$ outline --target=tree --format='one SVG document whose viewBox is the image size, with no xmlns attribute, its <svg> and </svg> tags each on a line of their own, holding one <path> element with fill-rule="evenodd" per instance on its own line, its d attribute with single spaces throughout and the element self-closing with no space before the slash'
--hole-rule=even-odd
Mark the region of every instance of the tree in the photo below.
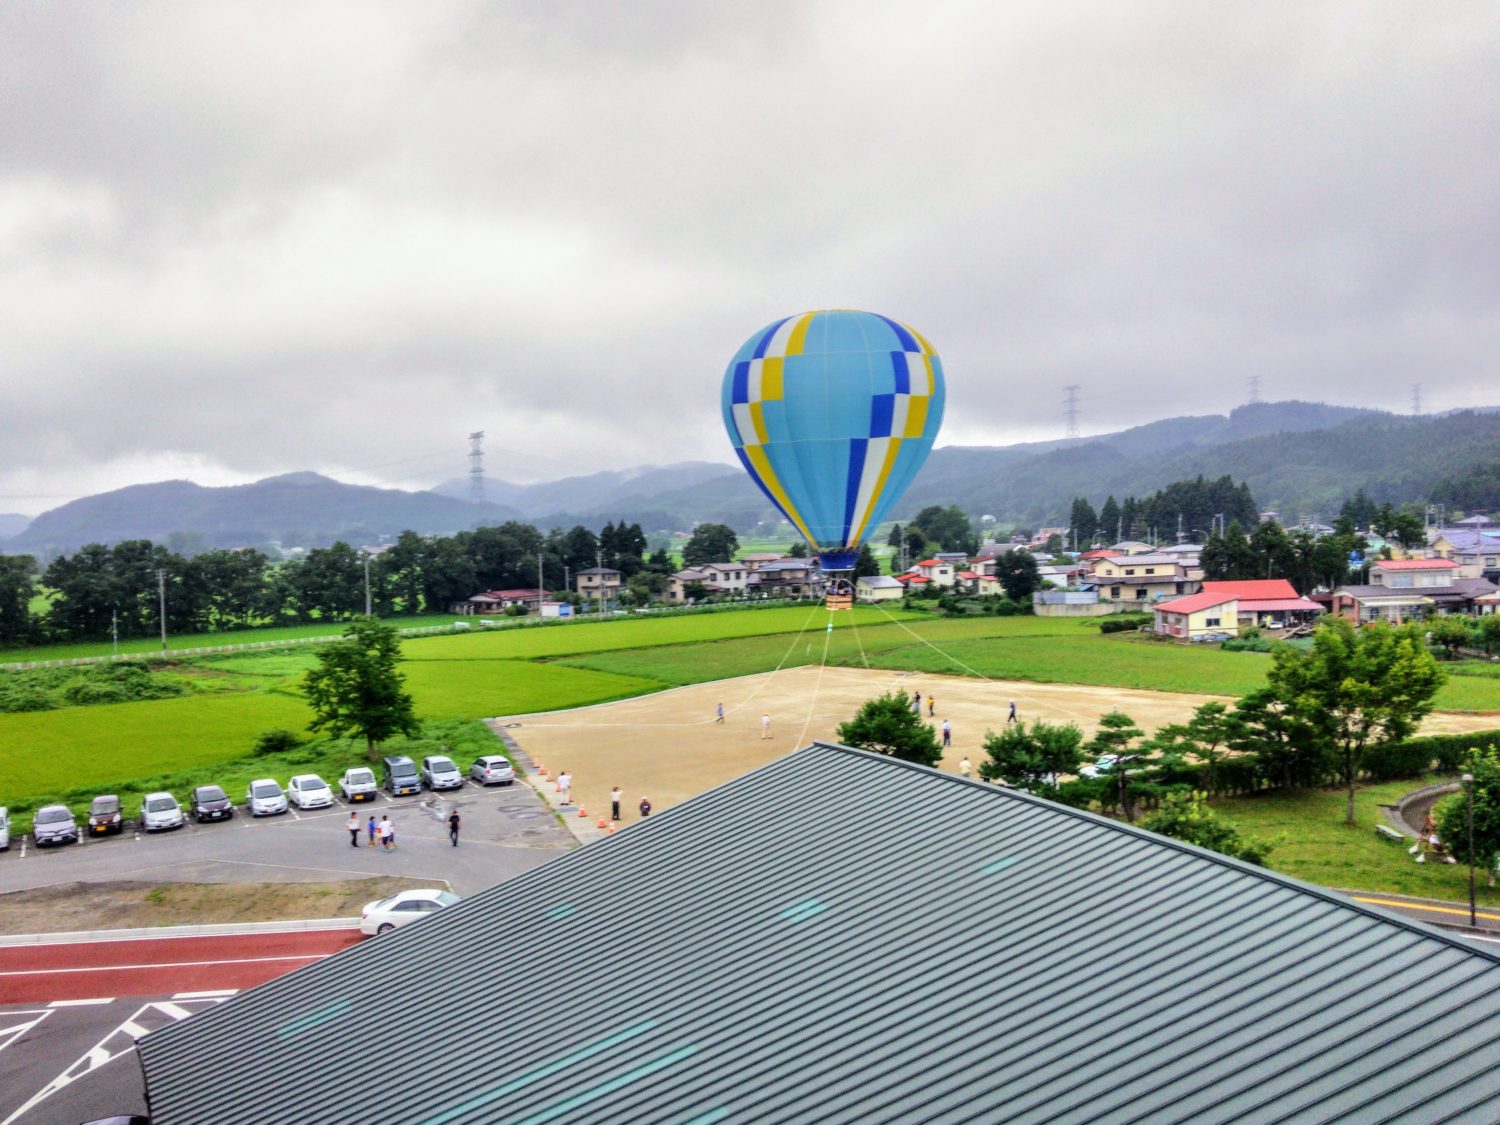
<svg viewBox="0 0 1500 1125">
<path fill-rule="evenodd" d="M 1478 639 L 1487 654 L 1500 653 L 1500 615 L 1492 614 L 1479 618 L 1477 625 Z"/>
<path fill-rule="evenodd" d="M 1115 498 L 1111 495 L 1106 500 L 1099 512 L 1096 532 L 1101 541 L 1108 542 L 1118 541 L 1123 538 L 1124 530 L 1122 512 Z"/>
<path fill-rule="evenodd" d="M 15 644 L 27 642 L 35 638 L 36 624 L 30 609 L 30 603 L 35 594 L 36 561 L 32 555 L 0 555 L 0 643 Z"/>
<path fill-rule="evenodd" d="M 350 624 L 344 632 L 344 640 L 325 645 L 316 652 L 317 666 L 306 673 L 302 684 L 315 716 L 308 729 L 327 732 L 337 737 L 355 733 L 364 737 L 372 761 L 378 744 L 399 732 L 413 738 L 419 731 L 411 695 L 404 690 L 404 678 L 397 668 L 400 646 L 395 628 L 365 617 Z"/>
<path fill-rule="evenodd" d="M 1147 830 L 1237 858 L 1257 866 L 1265 866 L 1265 859 L 1275 845 L 1247 841 L 1241 838 L 1236 829 L 1220 820 L 1207 804 L 1207 794 L 1194 791 L 1167 795 L 1163 800 L 1161 807 L 1143 820 L 1140 825 Z"/>
<path fill-rule="evenodd" d="M 421 536 L 410 530 L 401 532 L 392 548 L 380 556 L 385 582 L 393 598 L 399 601 L 403 614 L 419 614 L 423 605 L 424 578 L 422 569 L 426 546 Z M 433 607 L 440 611 L 447 606 Z"/>
<path fill-rule="evenodd" d="M 1500 858 L 1500 751 L 1493 747 L 1477 749 L 1465 770 L 1473 776 L 1473 855 L 1469 849 L 1469 794 L 1466 789 L 1445 799 L 1438 805 L 1435 816 L 1439 837 L 1458 862 L 1473 865 L 1488 872 L 1489 886 L 1495 886 L 1495 867 Z"/>
<path fill-rule="evenodd" d="M 1467 621 L 1463 617 L 1450 615 L 1437 618 L 1428 624 L 1429 638 L 1432 643 L 1442 648 L 1449 660 L 1456 659 L 1460 648 L 1473 643 L 1474 635 Z"/>
<path fill-rule="evenodd" d="M 902 691 L 894 691 L 869 700 L 863 704 L 853 719 L 837 728 L 838 739 L 847 745 L 866 749 L 901 760 L 934 767 L 942 759 L 942 749 L 937 735 L 916 713 L 909 698 Z"/>
<path fill-rule="evenodd" d="M 903 531 L 901 523 L 893 523 L 886 541 L 887 545 L 899 551 L 903 540 Z"/>
<path fill-rule="evenodd" d="M 923 509 L 911 522 L 910 526 L 921 531 L 929 542 L 936 542 L 943 551 L 959 551 L 972 555 L 979 547 L 969 519 L 962 509 L 953 504 L 945 508 L 934 505 Z"/>
<path fill-rule="evenodd" d="M 1223 702 L 1211 701 L 1197 707 L 1188 723 L 1169 725 L 1158 731 L 1156 736 L 1159 745 L 1180 750 L 1200 761 L 1205 766 L 1207 787 L 1210 792 L 1217 792 L 1216 770 L 1225 750 L 1239 733 L 1239 725 L 1235 716 Z"/>
<path fill-rule="evenodd" d="M 1100 717 L 1095 735 L 1085 746 L 1085 750 L 1096 758 L 1095 765 L 1116 783 L 1119 805 L 1127 820 L 1134 821 L 1134 796 L 1130 786 L 1131 771 L 1145 756 L 1141 750 L 1132 748 L 1132 743 L 1144 733 L 1129 716 L 1116 709 Z"/>
<path fill-rule="evenodd" d="M 879 562 L 868 544 L 862 544 L 859 551 L 850 581 L 856 581 L 862 577 L 880 575 Z"/>
<path fill-rule="evenodd" d="M 1072 502 L 1070 513 L 1070 526 L 1076 543 L 1087 545 L 1091 542 L 1099 523 L 1099 516 L 1087 498 L 1077 496 Z"/>
<path fill-rule="evenodd" d="M 684 567 L 693 567 L 712 562 L 727 562 L 732 560 L 738 548 L 738 539 L 734 530 L 726 525 L 717 523 L 702 523 L 695 527 L 682 552 Z"/>
<path fill-rule="evenodd" d="M 1268 685 L 1279 699 L 1296 711 L 1331 748 L 1334 767 L 1347 794 L 1346 824 L 1355 824 L 1355 786 L 1368 750 L 1408 738 L 1432 706 L 1432 699 L 1445 678 L 1432 654 L 1426 650 L 1418 626 L 1395 627 L 1379 622 L 1356 630 L 1349 621 L 1336 617 L 1323 623 L 1314 635 L 1312 649 L 1306 652 L 1284 645 L 1274 648 Z"/>
<path fill-rule="evenodd" d="M 999 557 L 998 576 L 1007 597 L 1013 601 L 1027 601 L 1040 586 L 1041 581 L 1035 557 L 1022 547 L 1008 551 Z"/>
<path fill-rule="evenodd" d="M 1056 788 L 1058 775 L 1076 773 L 1082 761 L 1082 731 L 1074 724 L 1056 724 L 1038 720 L 1029 724 L 1024 721 L 1007 725 L 998 733 L 988 732 L 983 748 L 990 758 L 979 766 L 980 776 L 987 780 L 997 780 L 1032 791 L 1049 791 Z"/>
<path fill-rule="evenodd" d="M 1238 752 L 1255 754 L 1259 774 L 1286 789 L 1311 788 L 1322 783 L 1329 769 L 1328 748 L 1317 727 L 1290 705 L 1280 699 L 1272 688 L 1260 688 L 1235 701 L 1233 717 L 1236 729 L 1229 745 Z"/>
</svg>

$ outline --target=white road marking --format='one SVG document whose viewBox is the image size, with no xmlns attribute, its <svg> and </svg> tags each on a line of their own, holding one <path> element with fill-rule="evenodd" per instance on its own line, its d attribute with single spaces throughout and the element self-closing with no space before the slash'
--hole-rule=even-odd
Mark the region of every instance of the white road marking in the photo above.
<svg viewBox="0 0 1500 1125">
<path fill-rule="evenodd" d="M 34 1009 L 9 1012 L 0 1017 L 0 1020 L 11 1021 L 23 1016 L 34 1016 L 35 1018 L 16 1023 L 7 1023 L 7 1026 L 0 1027 L 0 1053 L 20 1039 L 24 1034 L 52 1014 L 50 1009 Z"/>
<path fill-rule="evenodd" d="M 185 1000 L 219 998 L 226 998 L 237 994 L 239 989 L 221 989 L 190 992 L 181 992 L 173 995 L 172 1000 Z"/>
<path fill-rule="evenodd" d="M 110 965 L 47 969 L 19 970 L 0 972 L 0 977 L 53 975 L 95 972 L 156 969 L 174 967 L 188 967 L 301 960 L 307 961 L 325 958 L 331 954 L 322 953 L 318 954 L 181 962 Z"/>
<path fill-rule="evenodd" d="M 49 1004 L 50 1008 L 104 1005 L 114 1003 L 114 998 L 91 998 L 87 999 L 77 999 L 53 1001 Z"/>
</svg>

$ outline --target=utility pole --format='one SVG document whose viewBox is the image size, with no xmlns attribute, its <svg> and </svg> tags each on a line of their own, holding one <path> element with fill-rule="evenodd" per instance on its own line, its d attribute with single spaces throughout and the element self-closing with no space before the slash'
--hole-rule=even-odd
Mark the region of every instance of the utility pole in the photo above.
<svg viewBox="0 0 1500 1125">
<path fill-rule="evenodd" d="M 372 617 L 372 603 L 370 581 L 370 556 L 368 552 L 362 552 L 364 573 L 364 611 L 366 617 Z"/>
<path fill-rule="evenodd" d="M 166 591 L 165 586 L 165 568 L 158 568 L 157 572 L 159 591 L 159 611 L 163 659 L 167 653 Z"/>
<path fill-rule="evenodd" d="M 1185 535 L 1183 527 L 1183 514 L 1179 511 L 1177 522 L 1176 542 L 1180 544 L 1185 540 Z"/>
<path fill-rule="evenodd" d="M 1470 923 L 1471 927 L 1477 927 L 1475 897 L 1475 863 L 1473 833 L 1474 778 L 1472 774 L 1464 773 L 1462 780 L 1467 797 L 1467 822 L 1469 873 L 1469 893 Z"/>
<path fill-rule="evenodd" d="M 537 613 L 540 618 L 542 612 L 543 600 L 545 596 L 545 586 L 543 564 L 543 553 L 539 550 L 537 554 L 538 579 Z"/>
<path fill-rule="evenodd" d="M 113 655 L 117 658 L 119 654 L 118 641 L 118 619 L 117 610 L 112 609 L 112 623 L 111 627 L 112 637 Z"/>
<path fill-rule="evenodd" d="M 604 585 L 602 561 L 602 550 L 596 552 L 596 560 L 597 570 L 596 577 L 597 587 L 599 594 L 599 612 L 601 617 L 603 616 L 605 603 L 604 592 Z"/>
</svg>

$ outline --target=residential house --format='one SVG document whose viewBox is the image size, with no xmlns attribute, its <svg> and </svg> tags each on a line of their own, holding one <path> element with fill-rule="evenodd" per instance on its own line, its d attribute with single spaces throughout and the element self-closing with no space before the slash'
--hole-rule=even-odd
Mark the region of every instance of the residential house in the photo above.
<svg viewBox="0 0 1500 1125">
<path fill-rule="evenodd" d="M 909 572 L 923 579 L 935 586 L 950 587 L 955 584 L 956 568 L 953 562 L 934 557 L 918 562 Z M 959 556 L 966 560 L 966 556 Z"/>
<path fill-rule="evenodd" d="M 869 603 L 900 599 L 905 591 L 904 585 L 895 577 L 887 575 L 867 575 L 855 580 L 855 596 L 858 601 Z"/>
<path fill-rule="evenodd" d="M 507 609 L 517 605 L 533 608 L 550 596 L 548 591 L 535 588 L 518 588 L 514 589 L 484 591 L 449 607 L 451 613 L 467 616 L 501 614 Z"/>
<path fill-rule="evenodd" d="M 1299 596 L 1290 581 L 1283 579 L 1263 579 L 1265 580 L 1206 581 L 1202 583 L 1202 593 L 1235 596 L 1237 621 L 1240 626 L 1252 625 L 1274 629 L 1305 623 L 1324 612 L 1323 606 L 1311 599 Z"/>
<path fill-rule="evenodd" d="M 1459 564 L 1451 559 L 1431 558 L 1427 559 L 1381 560 L 1372 562 L 1369 569 L 1369 584 L 1373 586 L 1384 586 L 1393 589 L 1423 589 L 1449 586 L 1457 575 Z"/>
<path fill-rule="evenodd" d="M 1500 581 L 1500 531 L 1470 530 L 1446 531 L 1432 542 L 1430 549 L 1436 557 L 1453 560 L 1458 566 L 1457 577 L 1486 577 L 1493 581 Z"/>
<path fill-rule="evenodd" d="M 622 572 L 616 569 L 604 567 L 595 567 L 579 571 L 576 576 L 577 581 L 576 590 L 579 595 L 590 600 L 610 600 L 618 596 L 623 588 L 623 579 Z"/>
<path fill-rule="evenodd" d="M 778 558 L 758 565 L 747 577 L 746 590 L 752 596 L 763 598 L 792 598 L 821 597 L 827 584 L 815 558 Z"/>
<path fill-rule="evenodd" d="M 932 557 L 939 561 L 948 563 L 956 570 L 965 568 L 970 560 L 966 552 L 937 552 Z"/>
<path fill-rule="evenodd" d="M 777 552 L 755 552 L 743 554 L 738 561 L 744 564 L 748 571 L 753 572 L 763 565 L 782 560 L 785 556 Z"/>
<path fill-rule="evenodd" d="M 682 603 L 688 599 L 684 589 L 691 583 L 697 583 L 703 586 L 705 593 L 715 595 L 742 596 L 745 592 L 750 571 L 742 562 L 729 563 L 708 563 L 678 571 L 669 577 L 666 600 Z"/>
<path fill-rule="evenodd" d="M 1102 601 L 1146 603 L 1196 592 L 1199 578 L 1190 576 L 1181 559 L 1165 554 L 1140 554 L 1094 559 L 1087 581 L 1099 590 Z"/>
<path fill-rule="evenodd" d="M 1111 546 L 1110 550 L 1127 555 L 1143 555 L 1157 553 L 1157 548 L 1147 542 L 1124 540 Z"/>
<path fill-rule="evenodd" d="M 1500 587 L 1484 578 L 1455 578 L 1446 585 L 1392 586 L 1384 584 L 1348 585 L 1339 587 L 1326 596 L 1331 613 L 1362 623 L 1382 620 L 1398 622 L 1435 616 L 1484 613 L 1491 603 L 1484 600 L 1500 591 Z"/>
<path fill-rule="evenodd" d="M 1238 603 L 1234 594 L 1203 591 L 1191 595 L 1159 602 L 1153 607 L 1155 633 L 1183 640 L 1192 640 L 1211 634 L 1237 635 L 1239 631 Z"/>
</svg>

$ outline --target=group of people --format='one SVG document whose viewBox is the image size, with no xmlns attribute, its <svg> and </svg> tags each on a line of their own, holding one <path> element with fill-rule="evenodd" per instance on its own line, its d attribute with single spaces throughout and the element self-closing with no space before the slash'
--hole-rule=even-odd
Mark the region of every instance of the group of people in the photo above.
<svg viewBox="0 0 1500 1125">
<path fill-rule="evenodd" d="M 368 846 L 373 848 L 378 844 L 387 852 L 396 848 L 396 829 L 388 814 L 383 816 L 379 821 L 371 814 L 363 829 L 368 837 Z M 461 824 L 461 814 L 454 807 L 446 818 L 451 846 L 458 847 Z M 350 833 L 351 847 L 359 848 L 362 828 L 358 815 L 351 812 L 343 827 Z"/>
</svg>

